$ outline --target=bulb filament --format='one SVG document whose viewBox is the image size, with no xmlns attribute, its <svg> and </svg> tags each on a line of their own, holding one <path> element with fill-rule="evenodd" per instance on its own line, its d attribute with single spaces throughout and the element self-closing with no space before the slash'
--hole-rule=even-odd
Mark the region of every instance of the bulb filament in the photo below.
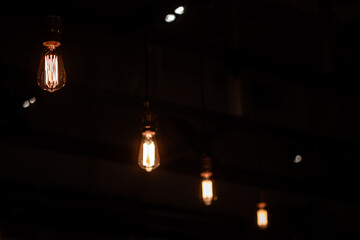
<svg viewBox="0 0 360 240">
<path fill-rule="evenodd" d="M 266 206 L 265 203 L 260 203 L 258 204 L 259 208 L 257 211 L 257 224 L 261 230 L 267 228 L 268 224 L 268 215 L 267 211 L 265 207 Z"/>
<path fill-rule="evenodd" d="M 58 64 L 58 57 L 55 55 L 50 53 L 45 55 L 45 83 L 50 89 L 54 89 L 59 83 Z"/>
<path fill-rule="evenodd" d="M 143 146 L 143 164 L 146 168 L 147 170 L 148 168 L 151 169 L 155 164 L 155 146 L 154 142 L 150 139 L 144 143 Z"/>
<path fill-rule="evenodd" d="M 205 205 L 211 205 L 211 204 L 213 197 L 213 185 L 211 180 L 209 179 L 206 179 L 202 180 L 202 197 Z"/>
</svg>

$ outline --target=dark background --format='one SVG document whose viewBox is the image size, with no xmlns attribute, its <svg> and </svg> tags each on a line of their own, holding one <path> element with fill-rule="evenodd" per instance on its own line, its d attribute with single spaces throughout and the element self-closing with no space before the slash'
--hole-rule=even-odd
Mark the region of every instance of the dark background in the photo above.
<svg viewBox="0 0 360 240">
<path fill-rule="evenodd" d="M 360 2 L 351 0 L 315 1 L 310 0 L 178 1 L 153 0 L 147 2 L 144 18 L 144 1 L 115 1 L 83 2 L 66 1 L 43 4 L 38 3 L 5 5 L 1 8 L 0 67 L 0 239 L 182 239 L 186 238 L 253 239 L 344 239 L 358 232 L 359 222 L 359 132 L 358 95 L 360 40 Z M 36 85 L 36 76 L 44 39 L 46 15 L 57 14 L 62 18 L 62 50 L 67 78 L 67 85 L 56 93 L 47 93 Z M 146 24 L 148 35 L 149 96 L 152 108 L 158 115 L 158 141 L 161 159 L 160 167 L 148 174 L 137 166 L 140 137 L 142 102 L 144 98 L 145 67 L 144 28 Z M 201 167 L 200 154 L 205 151 L 212 159 L 218 200 L 210 207 L 203 206 L 198 199 Z M 259 191 L 264 191 L 269 213 L 269 228 L 262 231 L 256 228 L 256 206 Z M 185 13 L 170 24 L 163 19 L 179 5 L 185 6 Z M 22 108 L 23 102 L 35 95 L 37 101 L 28 108 Z M 304 159 L 299 163 L 293 163 L 297 153 Z"/>
</svg>

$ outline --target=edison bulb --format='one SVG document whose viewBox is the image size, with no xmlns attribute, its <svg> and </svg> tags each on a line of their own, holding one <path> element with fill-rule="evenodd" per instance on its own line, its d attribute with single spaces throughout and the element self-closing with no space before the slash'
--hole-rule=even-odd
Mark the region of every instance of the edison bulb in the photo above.
<svg viewBox="0 0 360 240">
<path fill-rule="evenodd" d="M 148 172 L 152 171 L 160 165 L 160 160 L 158 150 L 157 142 L 155 137 L 156 131 L 146 130 L 142 133 L 142 138 L 140 146 L 140 150 L 138 158 L 138 162 L 139 166 Z"/>
<path fill-rule="evenodd" d="M 205 205 L 211 205 L 213 198 L 213 185 L 212 180 L 208 179 L 203 179 L 202 182 L 202 198 Z"/>
<path fill-rule="evenodd" d="M 216 198 L 214 190 L 214 184 L 212 178 L 211 180 L 212 173 L 207 171 L 208 172 L 202 172 L 201 174 L 202 178 L 201 185 L 201 201 L 207 206 L 211 205 Z"/>
<path fill-rule="evenodd" d="M 257 224 L 260 229 L 266 229 L 268 225 L 268 215 L 267 211 L 265 207 L 266 207 L 266 203 L 265 202 L 261 202 L 257 204 L 258 209 L 257 212 Z"/>
<path fill-rule="evenodd" d="M 61 89 L 65 85 L 66 79 L 66 74 L 63 62 L 62 57 L 59 50 L 60 42 L 54 41 L 48 41 L 43 43 L 45 50 L 41 57 L 37 78 L 38 85 L 44 90 L 51 92 Z"/>
</svg>

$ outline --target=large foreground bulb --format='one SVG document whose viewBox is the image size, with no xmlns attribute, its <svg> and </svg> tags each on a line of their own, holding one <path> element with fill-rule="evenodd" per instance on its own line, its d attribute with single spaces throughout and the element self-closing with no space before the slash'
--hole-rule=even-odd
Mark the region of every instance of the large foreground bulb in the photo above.
<svg viewBox="0 0 360 240">
<path fill-rule="evenodd" d="M 148 172 L 152 171 L 160 165 L 160 160 L 158 150 L 157 142 L 155 137 L 156 131 L 146 130 L 142 132 L 142 138 L 140 146 L 140 150 L 138 158 L 138 162 L 139 166 Z"/>
<path fill-rule="evenodd" d="M 266 208 L 266 203 L 264 202 L 259 202 L 257 205 L 258 208 L 257 213 L 257 224 L 260 229 L 266 229 L 268 226 L 268 214 Z"/>
<path fill-rule="evenodd" d="M 38 85 L 44 90 L 51 92 L 61 89 L 65 85 L 66 79 L 66 74 L 62 58 L 60 52 L 59 53 L 60 42 L 54 41 L 48 41 L 43 43 L 45 50 L 41 57 L 37 78 Z"/>
<path fill-rule="evenodd" d="M 211 180 L 212 173 L 208 171 L 200 173 L 202 177 L 201 186 L 201 199 L 203 203 L 207 206 L 211 205 L 216 198 L 215 195 L 214 190 L 214 186 L 212 178 Z"/>
</svg>

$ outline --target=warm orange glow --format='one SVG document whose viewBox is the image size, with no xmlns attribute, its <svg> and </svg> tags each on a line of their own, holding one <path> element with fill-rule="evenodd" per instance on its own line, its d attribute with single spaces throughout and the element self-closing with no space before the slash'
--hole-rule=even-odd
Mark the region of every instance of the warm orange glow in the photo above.
<svg viewBox="0 0 360 240">
<path fill-rule="evenodd" d="M 259 209 L 257 211 L 257 224 L 259 227 L 259 228 L 263 229 L 267 228 L 268 224 L 268 214 L 266 208 L 265 210 L 266 203 L 259 203 L 258 205 Z"/>
<path fill-rule="evenodd" d="M 143 165 L 148 169 L 154 166 L 155 162 L 155 147 L 154 142 L 150 141 L 149 142 L 145 142 L 143 145 Z"/>
<path fill-rule="evenodd" d="M 46 48 L 45 53 L 42 55 L 38 72 L 38 85 L 44 90 L 51 92 L 61 89 L 65 84 L 66 79 L 66 75 L 61 55 L 59 53 L 58 47 L 60 46 L 60 42 L 48 41 L 43 44 Z"/>
<path fill-rule="evenodd" d="M 53 89 L 57 87 L 59 83 L 58 63 L 58 58 L 57 56 L 52 54 L 47 54 L 49 55 L 45 55 L 45 84 L 51 89 Z"/>
<path fill-rule="evenodd" d="M 213 194 L 213 183 L 211 179 L 203 179 L 202 182 L 202 199 L 205 205 L 211 205 L 212 202 L 214 197 Z"/>
<path fill-rule="evenodd" d="M 142 138 L 138 160 L 138 162 L 139 166 L 149 172 L 153 170 L 158 167 L 160 163 L 159 161 L 159 157 L 156 140 L 154 131 L 147 130 L 142 133 Z"/>
</svg>

